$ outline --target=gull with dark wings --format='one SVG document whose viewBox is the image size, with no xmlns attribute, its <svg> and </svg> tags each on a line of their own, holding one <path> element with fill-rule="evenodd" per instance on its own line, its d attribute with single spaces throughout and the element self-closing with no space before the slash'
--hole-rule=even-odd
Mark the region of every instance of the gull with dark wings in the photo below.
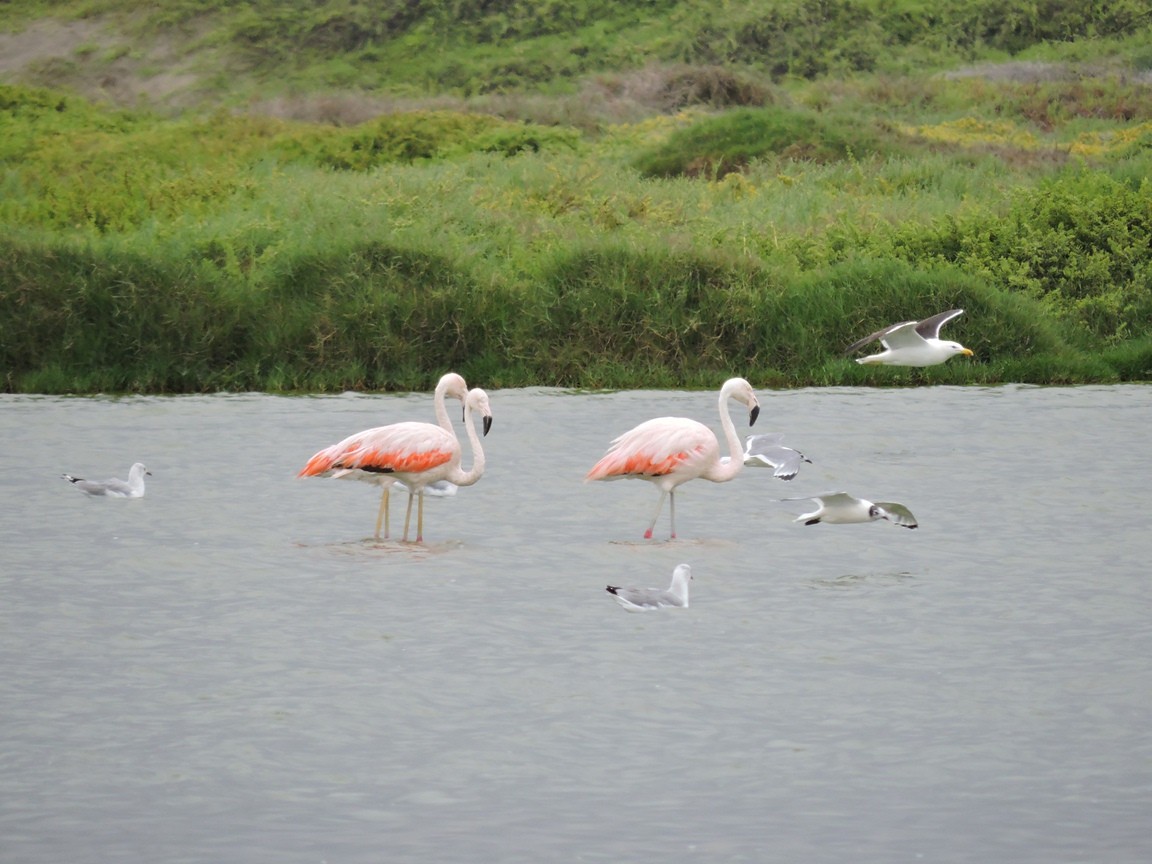
<svg viewBox="0 0 1152 864">
<path fill-rule="evenodd" d="M 953 309 L 919 321 L 907 321 L 894 324 L 873 333 L 849 346 L 844 352 L 845 357 L 877 340 L 886 348 L 882 352 L 856 359 L 859 364 L 921 367 L 941 364 L 956 355 L 973 356 L 973 352 L 959 343 L 940 339 L 939 335 L 942 325 L 964 313 L 962 309 Z"/>
</svg>

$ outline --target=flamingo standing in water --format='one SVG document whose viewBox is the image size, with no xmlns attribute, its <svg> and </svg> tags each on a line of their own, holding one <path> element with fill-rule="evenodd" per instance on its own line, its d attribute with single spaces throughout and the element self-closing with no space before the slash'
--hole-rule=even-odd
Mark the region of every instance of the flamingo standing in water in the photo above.
<svg viewBox="0 0 1152 864">
<path fill-rule="evenodd" d="M 727 460 L 721 457 L 717 436 L 706 426 L 689 418 L 663 417 L 644 422 L 614 440 L 606 454 L 587 474 L 586 480 L 612 480 L 622 478 L 638 478 L 654 483 L 662 492 L 644 536 L 650 540 L 665 498 L 670 497 L 671 538 L 675 539 L 675 489 L 691 479 L 702 478 L 718 483 L 732 480 L 743 469 L 742 447 L 728 409 L 728 399 L 735 399 L 750 409 L 750 425 L 754 424 L 759 412 L 759 405 L 752 387 L 745 379 L 736 377 L 725 382 L 719 393 L 719 413 L 730 456 Z"/>
<path fill-rule="evenodd" d="M 318 476 L 357 480 L 382 486 L 382 495 L 377 517 L 374 537 L 380 539 L 382 525 L 385 539 L 389 537 L 389 489 L 398 481 L 394 475 L 371 467 L 366 468 L 346 466 L 340 466 L 317 472 L 309 472 Z M 439 427 L 454 435 L 445 403 L 446 397 L 457 398 L 463 405 L 468 392 L 464 377 L 451 371 L 440 378 L 434 392 L 434 410 Z M 310 459 L 309 466 L 320 457 L 327 455 L 340 462 L 344 454 L 358 452 L 367 446 L 370 450 L 373 445 L 364 443 L 372 440 L 384 430 L 392 427 L 376 427 L 355 434 L 318 453 Z M 413 492 L 409 489 L 410 499 Z"/>
<path fill-rule="evenodd" d="M 429 423 L 403 422 L 377 428 L 353 437 L 350 446 L 342 450 L 336 445 L 316 453 L 298 476 L 337 475 L 336 471 L 351 470 L 388 475 L 392 480 L 403 483 L 410 491 L 403 540 L 408 541 L 413 497 L 419 498 L 416 542 L 423 542 L 423 519 L 424 493 L 427 486 L 445 480 L 457 486 L 472 486 L 482 477 L 485 466 L 485 457 L 475 429 L 473 413 L 481 414 L 484 436 L 489 432 L 493 420 L 487 393 L 479 388 L 469 390 L 464 402 L 464 421 L 473 455 L 473 467 L 465 472 L 461 467 L 461 446 L 454 430 Z"/>
</svg>

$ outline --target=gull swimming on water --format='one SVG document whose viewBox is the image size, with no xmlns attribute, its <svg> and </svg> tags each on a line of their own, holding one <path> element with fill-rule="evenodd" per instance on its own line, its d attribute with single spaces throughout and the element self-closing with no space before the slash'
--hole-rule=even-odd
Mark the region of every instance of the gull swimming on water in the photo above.
<svg viewBox="0 0 1152 864">
<path fill-rule="evenodd" d="M 895 324 L 875 332 L 849 346 L 843 353 L 848 355 L 879 339 L 886 350 L 880 353 L 859 358 L 856 362 L 861 364 L 923 367 L 940 364 L 957 355 L 973 356 L 973 352 L 956 342 L 939 339 L 940 330 L 945 323 L 963 314 L 963 309 L 953 309 L 919 321 L 907 321 Z"/>
<path fill-rule="evenodd" d="M 690 565 L 683 563 L 675 568 L 669 589 L 607 586 L 606 591 L 613 595 L 620 606 L 631 612 L 648 611 L 665 607 L 674 607 L 687 608 L 689 604 L 689 582 L 692 578 Z"/>
<path fill-rule="evenodd" d="M 151 476 L 151 472 L 147 471 L 144 464 L 138 462 L 132 465 L 127 482 L 114 478 L 102 481 L 90 481 L 66 473 L 61 475 L 78 489 L 91 496 L 99 496 L 115 498 L 139 498 L 144 496 L 145 490 L 144 475 Z"/>
<path fill-rule="evenodd" d="M 783 433 L 778 433 L 759 434 L 746 437 L 743 457 L 745 466 L 756 467 L 766 467 L 774 469 L 774 477 L 787 481 L 792 480 L 797 474 L 803 461 L 811 464 L 811 460 L 795 449 L 782 445 Z"/>
<path fill-rule="evenodd" d="M 455 497 L 459 489 L 457 485 L 447 480 L 440 480 L 429 484 L 425 487 L 424 494 L 428 497 Z M 398 479 L 395 483 L 410 492 L 412 491 L 411 487 Z"/>
<path fill-rule="evenodd" d="M 864 523 L 884 519 L 906 528 L 918 528 L 918 522 L 907 507 L 895 502 L 873 502 L 841 492 L 822 495 L 782 499 L 787 501 L 800 500 L 817 500 L 820 506 L 815 511 L 801 515 L 793 521 L 813 525 L 823 522 L 834 524 Z"/>
</svg>

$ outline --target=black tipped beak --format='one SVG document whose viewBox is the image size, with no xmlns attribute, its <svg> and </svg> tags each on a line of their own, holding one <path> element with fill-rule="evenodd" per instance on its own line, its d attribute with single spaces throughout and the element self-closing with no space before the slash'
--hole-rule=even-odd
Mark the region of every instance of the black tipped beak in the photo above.
<svg viewBox="0 0 1152 864">
<path fill-rule="evenodd" d="M 488 434 L 492 426 L 493 420 L 492 416 L 484 416 L 482 425 L 483 427 L 483 433 L 485 437 Z"/>
<path fill-rule="evenodd" d="M 759 405 L 755 405 L 752 409 L 750 413 L 749 426 L 754 425 L 758 417 L 760 410 Z"/>
</svg>

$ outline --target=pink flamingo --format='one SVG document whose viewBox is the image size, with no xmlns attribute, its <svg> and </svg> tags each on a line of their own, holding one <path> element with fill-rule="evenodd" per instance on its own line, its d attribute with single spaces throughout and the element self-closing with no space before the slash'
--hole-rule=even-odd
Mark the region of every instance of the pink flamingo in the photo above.
<svg viewBox="0 0 1152 864">
<path fill-rule="evenodd" d="M 458 486 L 470 486 L 479 481 L 485 469 L 485 457 L 474 426 L 473 413 L 481 414 L 484 435 L 488 434 L 493 421 L 487 393 L 479 388 L 472 388 L 465 397 L 464 420 L 473 455 L 473 467 L 465 472 L 461 467 L 461 447 L 455 432 L 432 424 L 416 422 L 401 422 L 362 433 L 353 448 L 340 452 L 333 446 L 314 455 L 298 476 L 313 476 L 346 469 L 388 474 L 396 481 L 404 483 L 410 491 L 403 540 L 408 541 L 413 495 L 419 499 L 416 542 L 423 542 L 423 512 L 425 488 L 430 484 L 445 480 Z"/>
<path fill-rule="evenodd" d="M 736 377 L 725 382 L 719 393 L 719 414 L 731 457 L 721 458 L 718 437 L 706 426 L 689 418 L 663 417 L 644 422 L 614 440 L 605 456 L 588 472 L 586 480 L 612 480 L 622 478 L 638 478 L 654 483 L 662 491 L 652 518 L 644 536 L 650 540 L 665 497 L 670 497 L 671 537 L 675 539 L 675 489 L 691 479 L 702 478 L 718 483 L 732 480 L 743 468 L 742 447 L 728 409 L 728 399 L 735 399 L 750 408 L 750 425 L 754 424 L 759 412 L 759 405 L 752 387 L 745 379 Z"/>
<path fill-rule="evenodd" d="M 344 464 L 346 454 L 375 449 L 374 439 L 392 426 L 372 428 L 355 434 L 315 454 L 309 462 L 309 467 L 318 461 L 332 460 L 332 468 L 310 472 L 307 467 L 297 476 L 321 476 L 362 481 L 382 486 L 382 495 L 377 517 L 374 537 L 379 539 L 383 524 L 385 538 L 389 537 L 389 490 L 397 481 L 395 475 L 372 466 L 360 467 Z M 445 402 L 446 397 L 457 398 L 464 404 L 468 391 L 464 378 L 451 371 L 440 378 L 434 392 L 434 411 L 440 428 L 454 435 L 452 424 L 449 418 Z M 410 503 L 412 492 L 409 488 Z"/>
<path fill-rule="evenodd" d="M 409 487 L 408 510 L 404 518 L 404 541 L 408 541 L 408 532 L 412 516 L 412 497 L 420 499 L 416 527 L 416 543 L 424 542 L 424 491 L 426 486 L 445 480 L 458 486 L 471 486 L 484 476 L 484 455 L 472 416 L 476 411 L 483 417 L 484 435 L 492 428 L 492 410 L 488 403 L 488 394 L 475 386 L 464 400 L 464 424 L 472 450 L 472 468 L 466 472 L 460 467 L 461 449 L 455 431 L 426 423 L 395 423 L 358 435 L 354 448 L 338 452 L 331 446 L 311 457 L 298 476 L 309 477 L 349 469 L 385 474 Z"/>
</svg>

